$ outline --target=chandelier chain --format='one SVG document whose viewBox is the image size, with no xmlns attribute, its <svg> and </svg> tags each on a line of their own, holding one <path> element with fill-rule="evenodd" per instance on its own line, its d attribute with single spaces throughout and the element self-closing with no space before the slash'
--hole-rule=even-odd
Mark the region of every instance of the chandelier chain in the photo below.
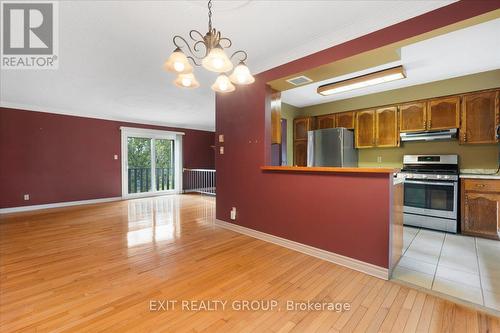
<svg viewBox="0 0 500 333">
<path fill-rule="evenodd" d="M 212 29 L 212 9 L 211 11 L 212 5 L 212 0 L 209 0 L 208 3 L 208 11 L 209 9 L 208 14 L 209 20 L 208 27 L 208 31 L 211 31 Z"/>
</svg>

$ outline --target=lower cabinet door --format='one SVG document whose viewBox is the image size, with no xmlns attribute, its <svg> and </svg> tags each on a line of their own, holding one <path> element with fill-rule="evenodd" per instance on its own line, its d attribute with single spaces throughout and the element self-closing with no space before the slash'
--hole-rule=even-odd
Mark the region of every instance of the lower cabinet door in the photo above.
<svg viewBox="0 0 500 333">
<path fill-rule="evenodd" d="M 304 141 L 295 141 L 294 144 L 294 165 L 299 166 L 307 166 L 307 140 L 302 140 Z"/>
<path fill-rule="evenodd" d="M 465 234 L 471 234 L 490 238 L 499 239 L 500 213 L 500 194 L 494 193 L 465 193 L 464 212 L 462 228 L 463 228 L 462 232 Z"/>
</svg>

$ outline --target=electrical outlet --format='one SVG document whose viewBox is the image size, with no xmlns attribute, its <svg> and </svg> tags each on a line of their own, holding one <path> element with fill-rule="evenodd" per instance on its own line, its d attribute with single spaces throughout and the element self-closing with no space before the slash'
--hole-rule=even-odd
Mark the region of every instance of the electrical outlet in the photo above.
<svg viewBox="0 0 500 333">
<path fill-rule="evenodd" d="M 224 141 L 224 135 L 223 134 L 219 134 L 218 138 L 219 142 L 219 143 L 223 143 Z"/>
<path fill-rule="evenodd" d="M 222 145 L 220 148 L 219 146 L 219 151 L 222 156 L 224 153 L 224 148 Z"/>
<path fill-rule="evenodd" d="M 30 195 L 28 194 L 24 194 L 24 200 L 26 201 L 30 200 Z"/>
<path fill-rule="evenodd" d="M 382 163 L 382 156 L 377 156 L 377 163 Z"/>
<path fill-rule="evenodd" d="M 232 207 L 232 208 L 230 212 L 230 219 L 232 220 L 236 220 L 236 207 Z"/>
</svg>

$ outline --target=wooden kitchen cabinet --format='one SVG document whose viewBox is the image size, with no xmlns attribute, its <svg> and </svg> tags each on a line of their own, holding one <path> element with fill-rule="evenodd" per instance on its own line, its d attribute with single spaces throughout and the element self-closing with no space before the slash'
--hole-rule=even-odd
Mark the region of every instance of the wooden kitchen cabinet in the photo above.
<svg viewBox="0 0 500 333">
<path fill-rule="evenodd" d="M 319 129 L 334 128 L 335 126 L 335 118 L 336 118 L 335 114 L 330 114 L 326 115 L 318 116 L 316 118 L 316 124 L 317 124 L 316 128 Z"/>
<path fill-rule="evenodd" d="M 460 124 L 460 96 L 453 96 L 451 97 L 439 98 L 423 101 L 407 103 L 400 105 L 400 119 L 399 123 L 400 127 L 400 132 L 414 132 L 430 130 L 442 130 L 455 128 L 459 128 Z"/>
<path fill-rule="evenodd" d="M 271 144 L 281 144 L 281 92 L 273 90 L 271 97 Z"/>
<path fill-rule="evenodd" d="M 399 145 L 398 117 L 397 106 L 390 106 L 374 110 L 368 110 L 356 112 L 355 140 L 356 148 L 387 147 L 395 147 Z"/>
<path fill-rule="evenodd" d="M 356 111 L 356 121 L 355 140 L 355 144 L 356 148 L 370 148 L 375 146 L 375 110 Z"/>
<path fill-rule="evenodd" d="M 496 138 L 496 129 L 500 121 L 499 116 L 499 91 L 489 91 L 464 95 L 462 98 L 461 123 L 460 132 L 460 144 L 474 144 L 495 143 L 499 142 Z"/>
<path fill-rule="evenodd" d="M 427 109 L 427 130 L 442 130 L 446 129 L 459 128 L 460 100 L 460 96 L 453 96 L 451 97 L 439 98 L 433 99 L 428 102 Z"/>
<path fill-rule="evenodd" d="M 343 112 L 335 114 L 335 127 L 343 127 L 349 129 L 354 129 L 355 127 L 355 116 L 353 111 L 349 111 L 347 112 Z"/>
<path fill-rule="evenodd" d="M 294 121 L 294 140 L 307 140 L 307 132 L 312 129 L 312 118 L 308 117 L 303 117 L 305 118 L 295 118 Z"/>
<path fill-rule="evenodd" d="M 299 140 L 294 142 L 294 165 L 297 166 L 307 166 L 307 140 Z"/>
<path fill-rule="evenodd" d="M 398 110 L 396 106 L 389 106 L 391 107 L 380 108 L 375 111 L 375 145 L 378 147 L 395 147 L 399 146 L 398 115 Z"/>
<path fill-rule="evenodd" d="M 427 104 L 424 102 L 414 102 L 410 103 L 403 104 L 399 106 L 400 114 L 400 132 L 412 132 L 425 131 L 427 128 Z"/>
<path fill-rule="evenodd" d="M 294 151 L 294 165 L 299 166 L 307 166 L 307 132 L 313 129 L 311 117 L 305 117 L 301 118 L 294 118 L 294 145 L 293 147 Z"/>
<path fill-rule="evenodd" d="M 500 180 L 462 179 L 462 191 L 461 195 L 462 201 L 461 228 L 463 234 L 500 240 Z"/>
</svg>

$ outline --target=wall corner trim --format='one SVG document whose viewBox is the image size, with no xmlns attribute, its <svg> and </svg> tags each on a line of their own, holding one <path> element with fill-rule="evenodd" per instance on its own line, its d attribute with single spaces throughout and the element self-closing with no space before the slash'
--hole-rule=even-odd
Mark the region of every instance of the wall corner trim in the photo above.
<svg viewBox="0 0 500 333">
<path fill-rule="evenodd" d="M 389 270 L 385 268 L 331 252 L 293 241 L 241 226 L 217 219 L 215 221 L 215 225 L 229 230 L 268 242 L 288 248 L 295 251 L 299 252 L 327 261 L 382 279 L 387 281 L 389 278 Z"/>
<path fill-rule="evenodd" d="M 54 208 L 58 208 L 65 207 L 82 205 L 95 204 L 116 201 L 122 200 L 122 197 L 112 197 L 108 198 L 94 199 L 88 200 L 74 201 L 55 203 L 36 205 L 24 206 L 8 208 L 0 208 L 0 215 L 3 214 L 22 212 L 38 210 Z"/>
</svg>

